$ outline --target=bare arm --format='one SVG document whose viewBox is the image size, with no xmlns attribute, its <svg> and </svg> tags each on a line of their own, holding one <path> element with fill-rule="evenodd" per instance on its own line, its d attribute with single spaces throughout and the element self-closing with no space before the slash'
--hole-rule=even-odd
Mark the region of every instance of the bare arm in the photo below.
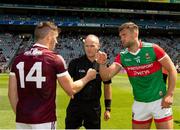
<svg viewBox="0 0 180 130">
<path fill-rule="evenodd" d="M 107 60 L 107 54 L 103 52 L 99 51 L 96 53 L 96 62 L 100 64 L 100 68 L 99 69 L 101 77 L 103 80 L 104 81 L 110 80 L 113 76 L 114 76 L 121 70 L 122 66 L 119 64 L 114 62 L 108 67 L 106 66 Z"/>
<path fill-rule="evenodd" d="M 96 71 L 93 69 L 89 69 L 85 77 L 82 78 L 78 80 L 73 82 L 72 78 L 70 77 L 69 73 L 64 76 L 60 77 L 58 77 L 58 81 L 61 86 L 67 94 L 71 97 L 76 93 L 80 91 L 88 82 L 96 78 Z"/>
<path fill-rule="evenodd" d="M 111 104 L 112 96 L 112 92 L 111 85 L 109 84 L 104 84 L 104 96 L 105 100 L 109 101 Z M 106 121 L 110 119 L 110 112 L 110 108 L 106 108 L 109 109 L 108 111 L 107 109 L 104 113 L 104 120 Z"/>
<path fill-rule="evenodd" d="M 18 100 L 17 85 L 17 80 L 15 75 L 13 74 L 12 76 L 12 73 L 9 77 L 9 82 L 8 91 L 8 95 L 11 106 L 14 112 L 16 113 L 16 108 Z"/>
<path fill-rule="evenodd" d="M 105 81 L 109 80 L 118 73 L 121 69 L 122 68 L 121 65 L 118 64 L 114 62 L 108 67 L 105 65 L 100 65 L 100 72 L 101 78 Z"/>
<path fill-rule="evenodd" d="M 177 72 L 173 63 L 168 55 L 163 58 L 163 59 L 159 61 L 162 65 L 168 72 L 168 88 L 166 96 L 165 95 L 164 99 L 162 103 L 162 106 L 166 108 L 167 106 L 168 108 L 170 104 L 171 105 L 173 101 L 173 96 L 175 88 L 177 77 Z"/>
</svg>

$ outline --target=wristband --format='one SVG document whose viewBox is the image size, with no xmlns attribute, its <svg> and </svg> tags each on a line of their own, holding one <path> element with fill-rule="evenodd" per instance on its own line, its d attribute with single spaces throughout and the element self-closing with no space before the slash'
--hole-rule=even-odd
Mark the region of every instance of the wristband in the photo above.
<svg viewBox="0 0 180 130">
<path fill-rule="evenodd" d="M 111 112 L 111 108 L 107 108 L 104 110 Z"/>
<path fill-rule="evenodd" d="M 111 99 L 105 99 L 105 107 L 106 111 L 109 111 L 110 113 L 111 109 Z"/>
</svg>

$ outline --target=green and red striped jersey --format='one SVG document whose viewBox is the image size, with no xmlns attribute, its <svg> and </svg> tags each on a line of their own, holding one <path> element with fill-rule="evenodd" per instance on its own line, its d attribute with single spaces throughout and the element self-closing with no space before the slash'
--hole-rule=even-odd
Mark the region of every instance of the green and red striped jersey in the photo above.
<svg viewBox="0 0 180 130">
<path fill-rule="evenodd" d="M 140 42 L 140 45 L 139 50 L 135 53 L 129 52 L 127 48 L 125 51 L 119 53 L 116 57 L 114 62 L 120 64 L 124 67 L 127 72 L 129 79 L 130 82 L 133 88 L 133 92 L 134 98 L 136 101 L 145 102 L 151 102 L 159 99 L 163 97 L 166 93 L 166 86 L 164 82 L 163 81 L 162 71 L 162 67 L 158 60 L 160 60 L 166 56 L 166 54 L 162 48 L 155 44 L 144 42 Z"/>
</svg>

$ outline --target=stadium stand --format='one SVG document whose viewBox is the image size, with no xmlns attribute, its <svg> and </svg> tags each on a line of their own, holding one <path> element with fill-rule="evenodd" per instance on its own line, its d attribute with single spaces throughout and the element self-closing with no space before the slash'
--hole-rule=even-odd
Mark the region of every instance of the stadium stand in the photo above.
<svg viewBox="0 0 180 130">
<path fill-rule="evenodd" d="M 24 40 L 17 35 L 18 36 L 14 36 L 10 34 L 1 34 L 0 37 L 0 57 L 1 69 L 3 65 L 5 68 L 8 67 L 11 62 L 11 61 L 16 54 L 24 51 L 28 49 L 33 43 L 33 41 L 32 36 L 26 40 Z M 58 39 L 58 43 L 56 47 L 56 52 L 62 55 L 67 63 L 68 65 L 70 61 L 70 60 L 74 58 L 76 58 L 84 54 L 83 46 L 83 42 L 82 39 L 86 36 L 82 34 L 78 34 L 68 33 L 66 34 L 62 34 L 60 38 Z M 177 67 L 178 71 L 180 67 L 179 63 L 180 53 L 180 38 L 172 37 L 168 38 L 159 36 L 159 37 L 152 36 L 150 37 L 145 36 L 147 37 L 142 37 L 142 40 L 158 44 L 159 45 L 168 53 Z M 100 39 L 101 46 L 101 50 L 106 52 L 108 54 L 109 62 L 110 63 L 112 63 L 117 53 L 123 49 L 120 42 L 119 37 L 114 35 L 99 35 Z"/>
<path fill-rule="evenodd" d="M 35 1 L 15 0 L 13 1 L 5 0 L 0 1 L 0 28 L 1 26 L 0 35 L 0 69 L 4 71 L 6 69 L 10 67 L 14 56 L 28 49 L 34 43 L 33 35 L 34 25 L 38 24 L 41 21 L 46 21 L 48 20 L 56 22 L 56 24 L 62 28 L 62 34 L 58 40 L 58 44 L 55 51 L 59 53 L 66 59 L 67 65 L 71 59 L 81 56 L 84 52 L 82 39 L 89 33 L 94 33 L 100 37 L 101 46 L 101 50 L 106 52 L 108 55 L 109 63 L 113 62 L 115 56 L 122 48 L 118 35 L 117 28 L 122 22 L 132 21 L 138 24 L 141 29 L 142 40 L 159 44 L 169 54 L 176 66 L 178 71 L 180 70 L 180 37 L 179 39 L 180 31 L 180 4 L 170 3 L 158 3 L 118 1 L 93 1 L 87 0 L 86 2 L 82 0 L 78 0 L 75 2 L 67 0 L 67 1 L 52 0 L 52 1 L 47 0 L 43 1 L 39 0 Z M 25 33 L 29 35 L 21 35 Z"/>
</svg>

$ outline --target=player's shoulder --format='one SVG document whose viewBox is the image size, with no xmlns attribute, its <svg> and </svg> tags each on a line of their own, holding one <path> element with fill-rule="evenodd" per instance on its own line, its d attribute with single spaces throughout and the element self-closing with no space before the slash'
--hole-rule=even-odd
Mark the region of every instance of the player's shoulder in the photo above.
<svg viewBox="0 0 180 130">
<path fill-rule="evenodd" d="M 55 63 L 64 62 L 64 58 L 59 54 L 53 51 L 49 50 L 43 50 L 43 55 L 41 56 L 44 60 L 45 61 Z"/>
<path fill-rule="evenodd" d="M 43 53 L 43 55 L 49 57 L 50 58 L 54 58 L 52 59 L 57 58 L 61 58 L 61 56 L 57 53 L 50 50 L 44 50 Z"/>
<path fill-rule="evenodd" d="M 64 61 L 63 55 L 62 57 L 60 54 L 54 53 L 55 57 L 60 60 L 63 61 Z"/>
<path fill-rule="evenodd" d="M 17 54 L 14 59 L 14 61 L 20 60 L 24 58 L 25 56 L 24 57 L 24 52 L 20 52 L 22 53 Z"/>
<path fill-rule="evenodd" d="M 122 49 L 119 54 L 119 55 L 123 55 L 128 53 L 128 49 L 126 48 L 127 49 Z"/>
<path fill-rule="evenodd" d="M 142 47 L 153 47 L 154 43 L 149 42 L 145 42 L 143 40 L 142 44 Z"/>
</svg>

